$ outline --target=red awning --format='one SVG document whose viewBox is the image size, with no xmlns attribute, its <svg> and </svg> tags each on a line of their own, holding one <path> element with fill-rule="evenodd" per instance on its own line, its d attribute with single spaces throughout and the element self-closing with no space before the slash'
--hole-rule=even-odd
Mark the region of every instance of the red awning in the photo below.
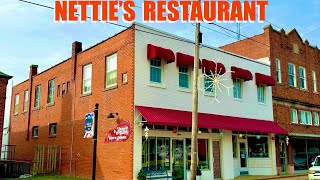
<svg viewBox="0 0 320 180">
<path fill-rule="evenodd" d="M 194 67 L 194 56 L 189 55 L 178 52 L 177 53 L 176 55 L 177 59 L 177 66 L 189 66 Z M 199 69 L 201 69 L 201 62 L 199 59 Z"/>
<path fill-rule="evenodd" d="M 217 63 L 217 64 L 213 61 L 205 59 L 203 59 L 202 62 L 202 71 L 208 74 L 210 74 L 212 70 L 212 73 L 215 73 L 216 72 L 221 75 L 225 73 L 226 71 L 226 70 L 223 64 L 221 63 Z"/>
<path fill-rule="evenodd" d="M 210 128 L 237 131 L 253 132 L 264 133 L 287 134 L 289 133 L 279 126 L 276 122 L 272 121 L 261 120 L 236 117 L 219 115 L 212 114 L 198 113 L 198 128 Z M 191 127 L 192 123 L 192 113 L 187 111 L 183 111 L 167 109 L 147 107 L 141 106 L 136 106 L 137 110 L 140 112 L 147 122 L 148 124 L 153 125 L 163 125 L 172 126 L 187 127 Z"/>
<path fill-rule="evenodd" d="M 252 73 L 248 70 L 240 68 L 233 66 L 231 67 L 231 71 L 233 71 L 232 75 L 232 79 L 243 79 L 245 81 L 253 80 L 253 78 Z"/>
<path fill-rule="evenodd" d="M 149 60 L 152 59 L 158 58 L 165 59 L 167 62 L 168 63 L 174 62 L 175 60 L 175 56 L 172 50 L 163 48 L 161 47 L 155 46 L 151 44 L 148 44 L 147 47 L 147 57 Z"/>
<path fill-rule="evenodd" d="M 256 80 L 256 84 L 258 85 L 262 85 L 273 86 L 275 85 L 275 80 L 271 76 L 258 73 L 255 73 Z"/>
</svg>

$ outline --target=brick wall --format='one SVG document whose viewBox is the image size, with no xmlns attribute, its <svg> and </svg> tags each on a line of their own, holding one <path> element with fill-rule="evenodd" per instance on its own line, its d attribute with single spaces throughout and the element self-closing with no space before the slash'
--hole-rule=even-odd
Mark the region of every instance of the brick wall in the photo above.
<svg viewBox="0 0 320 180">
<path fill-rule="evenodd" d="M 132 179 L 133 153 L 133 133 L 126 142 L 120 143 L 104 143 L 104 135 L 110 130 L 115 128 L 117 124 L 115 119 L 107 119 L 107 115 L 111 112 L 118 112 L 121 118 L 133 124 L 133 115 L 134 111 L 133 98 L 133 88 L 134 82 L 133 75 L 134 67 L 133 63 L 134 59 L 134 30 L 128 29 L 82 52 L 75 53 L 75 50 L 82 51 L 79 47 L 73 48 L 73 56 L 69 59 L 33 77 L 32 82 L 33 91 L 30 96 L 31 101 L 30 122 L 29 134 L 31 138 L 27 141 L 25 136 L 28 120 L 28 113 L 22 113 L 23 91 L 29 88 L 29 80 L 13 87 L 12 106 L 13 102 L 14 94 L 20 93 L 19 114 L 14 116 L 12 107 L 11 114 L 10 144 L 17 144 L 16 157 L 21 160 L 32 160 L 34 152 L 33 148 L 38 144 L 54 144 L 62 146 L 62 174 L 66 175 L 79 176 L 88 178 L 91 177 L 93 140 L 83 138 L 84 132 L 84 124 L 85 114 L 94 111 L 94 104 L 100 103 L 99 114 L 97 160 L 97 179 Z M 105 82 L 106 56 L 113 54 L 117 53 L 118 62 L 117 65 L 117 87 L 110 89 L 105 89 Z M 92 93 L 86 96 L 82 95 L 82 88 L 83 66 L 92 62 Z M 48 81 L 55 78 L 55 90 L 54 105 L 47 105 Z M 40 108 L 36 110 L 34 106 L 35 92 L 35 86 L 41 85 L 41 93 Z M 62 88 L 62 84 L 70 81 L 70 88 L 68 93 L 62 96 L 57 97 L 57 86 L 60 85 L 60 92 Z M 57 135 L 54 139 L 49 137 L 49 123 L 57 123 Z M 32 138 L 32 126 L 39 126 L 39 138 Z M 128 84 L 122 84 L 122 73 L 128 73 Z"/>
<path fill-rule="evenodd" d="M 6 95 L 6 91 L 8 80 L 7 78 L 1 78 L 0 76 L 0 145 L 2 145 L 2 137 L 3 133 L 4 117 L 5 109 Z"/>
</svg>

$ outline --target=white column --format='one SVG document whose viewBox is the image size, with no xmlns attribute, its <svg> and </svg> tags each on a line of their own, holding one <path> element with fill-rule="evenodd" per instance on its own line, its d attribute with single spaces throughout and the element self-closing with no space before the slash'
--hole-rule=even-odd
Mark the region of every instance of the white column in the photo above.
<svg viewBox="0 0 320 180">
<path fill-rule="evenodd" d="M 269 142 L 272 142 L 270 143 L 271 147 L 271 149 L 270 147 L 271 151 L 270 155 L 272 162 L 272 175 L 277 175 L 277 171 L 276 160 L 276 151 L 275 140 L 273 140 L 271 139 L 276 137 L 275 136 L 274 134 L 270 134 L 269 138 Z"/>
<path fill-rule="evenodd" d="M 142 138 L 143 132 L 142 127 L 138 126 L 139 123 L 135 123 L 134 126 L 134 139 L 133 152 L 134 150 L 133 159 L 133 179 L 137 179 L 138 174 L 140 170 L 142 167 Z M 138 119 L 138 121 L 141 121 L 141 118 L 134 117 L 136 118 L 134 119 Z M 136 112 L 135 114 L 137 114 Z"/>
<path fill-rule="evenodd" d="M 224 130 L 222 131 L 224 135 L 221 138 L 221 151 L 220 155 L 221 159 L 221 176 L 223 180 L 234 179 L 234 175 L 233 156 L 232 137 L 232 131 L 228 131 Z"/>
</svg>

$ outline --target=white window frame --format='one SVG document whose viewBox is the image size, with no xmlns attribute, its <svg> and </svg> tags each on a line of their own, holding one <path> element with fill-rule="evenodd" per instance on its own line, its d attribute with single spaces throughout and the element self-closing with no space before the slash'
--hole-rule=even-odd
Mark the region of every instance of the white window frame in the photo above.
<svg viewBox="0 0 320 180">
<path fill-rule="evenodd" d="M 300 111 L 300 124 L 305 125 L 312 125 L 312 118 L 313 120 L 312 113 L 309 111 Z M 307 114 L 308 114 L 310 118 L 310 122 L 309 120 L 310 123 L 307 123 Z M 304 117 L 305 117 L 305 119 L 301 118 Z"/>
<path fill-rule="evenodd" d="M 297 109 L 290 109 L 290 113 L 291 121 L 293 124 L 298 124 L 298 113 Z M 295 115 L 295 121 L 293 117 L 293 116 L 293 112 Z"/>
<path fill-rule="evenodd" d="M 296 76 L 296 72 L 295 65 L 291 63 L 288 63 L 288 71 L 289 77 L 288 78 L 289 82 L 289 86 L 292 87 L 297 87 Z M 293 86 L 291 85 L 290 84 L 290 76 L 293 76 Z M 289 66 L 292 65 L 293 69 L 293 74 L 290 74 L 290 70 Z"/>
<path fill-rule="evenodd" d="M 312 71 L 313 86 L 313 91 L 314 93 L 318 93 L 317 83 L 316 72 L 314 71 Z"/>
<path fill-rule="evenodd" d="M 14 115 L 17 115 L 19 112 L 19 94 L 17 94 L 15 95 L 14 104 Z"/>
<path fill-rule="evenodd" d="M 54 94 L 55 84 L 55 80 L 53 79 L 51 80 L 49 80 L 48 83 L 48 98 L 47 103 L 49 104 L 53 104 L 54 102 Z M 53 87 L 51 87 L 51 82 L 53 82 Z M 52 97 L 52 102 L 50 101 L 50 97 Z M 53 89 L 52 94 L 50 92 L 52 91 L 49 89 Z"/>
<path fill-rule="evenodd" d="M 299 81 L 300 89 L 305 90 L 307 90 L 307 82 L 306 77 L 307 79 L 306 74 L 306 69 L 304 67 L 300 66 L 299 67 Z M 300 81 L 302 79 L 304 83 L 304 87 L 302 87 Z M 303 76 L 300 75 L 300 69 L 303 70 Z"/>
<path fill-rule="evenodd" d="M 317 112 L 313 112 L 313 120 L 314 126 L 319 126 L 319 114 Z"/>
<path fill-rule="evenodd" d="M 117 55 L 116 53 L 111 55 L 107 57 L 106 58 L 106 78 L 105 82 L 106 84 L 106 88 L 113 87 L 113 86 L 117 86 L 117 76 L 118 78 L 117 73 Z M 112 73 L 116 73 L 115 82 L 111 84 L 108 84 L 108 75 Z M 112 60 L 116 61 L 114 62 L 114 66 L 113 67 L 109 66 L 108 67 L 108 63 L 110 65 L 112 61 Z"/>
<path fill-rule="evenodd" d="M 243 99 L 243 81 L 240 79 L 234 79 L 233 82 L 233 86 L 234 86 L 233 90 L 234 91 L 236 87 L 237 93 L 239 90 L 240 92 L 240 97 L 237 96 L 236 98 L 234 95 L 235 95 L 234 92 L 233 93 L 233 98 L 236 99 L 240 100 Z M 240 89 L 237 88 L 239 86 L 235 86 L 235 83 L 239 83 L 240 85 Z M 237 94 L 238 96 L 238 93 Z"/>
<path fill-rule="evenodd" d="M 85 94 L 90 94 L 92 90 L 92 64 L 88 64 L 84 66 L 83 67 L 83 72 L 82 93 Z M 85 89 L 86 85 L 90 85 L 86 87 L 88 87 L 88 89 Z M 90 72 L 87 72 L 88 71 Z M 86 76 L 87 75 L 89 76 Z"/>
<path fill-rule="evenodd" d="M 178 84 L 180 89 L 190 89 L 191 85 L 191 76 L 190 69 L 192 69 L 188 66 L 180 66 L 178 67 L 179 75 L 179 84 Z M 188 87 L 184 87 L 180 86 L 180 74 L 182 74 L 187 75 L 188 79 Z M 180 72 L 180 68 L 187 68 L 187 72 Z"/>
<path fill-rule="evenodd" d="M 163 79 L 164 75 L 162 74 L 164 74 L 163 61 L 162 59 L 151 59 L 150 62 L 150 69 L 149 67 L 150 73 L 149 71 L 150 75 L 151 75 L 151 67 L 155 68 L 160 69 L 161 73 L 160 80 L 160 82 L 157 82 L 151 81 L 151 76 L 150 77 L 149 82 L 153 84 L 161 84 L 159 85 L 163 84 Z M 160 67 L 156 66 L 153 66 L 152 63 L 153 60 L 157 60 L 160 61 Z"/>
<path fill-rule="evenodd" d="M 258 103 L 262 104 L 266 104 L 266 86 L 264 85 L 257 85 L 257 97 Z M 261 97 L 258 95 L 262 94 L 259 92 L 259 89 L 263 89 L 263 94 L 262 92 L 263 97 L 263 101 L 261 101 Z"/>
<path fill-rule="evenodd" d="M 36 89 L 35 92 L 35 102 L 34 106 L 35 108 L 39 108 L 40 106 L 40 101 L 41 89 L 41 85 L 37 85 L 35 89 Z"/>
<path fill-rule="evenodd" d="M 29 94 L 28 90 L 25 90 L 24 93 L 24 98 L 23 111 L 26 112 L 27 112 L 28 108 L 28 104 Z"/>
<path fill-rule="evenodd" d="M 281 68 L 281 64 L 279 59 L 276 59 L 276 69 L 277 83 L 281 84 L 282 83 Z"/>
</svg>

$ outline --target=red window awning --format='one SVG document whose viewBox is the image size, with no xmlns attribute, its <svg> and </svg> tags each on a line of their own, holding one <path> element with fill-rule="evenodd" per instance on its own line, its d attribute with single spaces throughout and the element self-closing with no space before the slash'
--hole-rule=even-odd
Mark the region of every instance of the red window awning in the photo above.
<svg viewBox="0 0 320 180">
<path fill-rule="evenodd" d="M 262 85 L 273 86 L 275 85 L 275 81 L 272 76 L 262 74 L 258 73 L 255 73 L 256 83 L 258 85 Z"/>
<path fill-rule="evenodd" d="M 279 126 L 276 122 L 272 121 L 261 120 L 236 117 L 219 115 L 212 114 L 198 113 L 198 128 L 210 128 L 237 131 L 266 133 L 285 134 L 289 133 Z M 187 111 L 183 111 L 167 109 L 148 107 L 140 106 L 136 106 L 137 110 L 140 112 L 147 122 L 148 124 L 153 125 L 163 125 L 172 126 L 187 127 L 191 127 L 192 123 L 192 113 Z"/>
<path fill-rule="evenodd" d="M 194 67 L 194 56 L 189 55 L 178 52 L 177 53 L 176 55 L 177 59 L 177 66 L 189 66 Z M 201 62 L 199 59 L 199 69 L 201 69 Z"/>
<path fill-rule="evenodd" d="M 210 74 L 211 72 L 214 73 L 216 72 L 221 75 L 225 73 L 226 71 L 225 66 L 221 63 L 215 63 L 214 61 L 206 60 L 208 59 L 203 59 L 202 62 L 202 69 L 203 73 L 205 73 Z"/>
<path fill-rule="evenodd" d="M 166 63 L 170 63 L 175 61 L 175 56 L 172 50 L 163 48 L 161 47 L 155 46 L 151 44 L 148 44 L 147 47 L 147 58 L 150 59 L 148 60 L 157 58 L 164 59 L 168 62 Z"/>
<path fill-rule="evenodd" d="M 232 79 L 243 79 L 244 81 L 248 81 L 253 80 L 253 78 L 252 73 L 248 70 L 240 68 L 233 66 L 231 67 L 231 71 L 233 71 L 232 75 Z"/>
</svg>

